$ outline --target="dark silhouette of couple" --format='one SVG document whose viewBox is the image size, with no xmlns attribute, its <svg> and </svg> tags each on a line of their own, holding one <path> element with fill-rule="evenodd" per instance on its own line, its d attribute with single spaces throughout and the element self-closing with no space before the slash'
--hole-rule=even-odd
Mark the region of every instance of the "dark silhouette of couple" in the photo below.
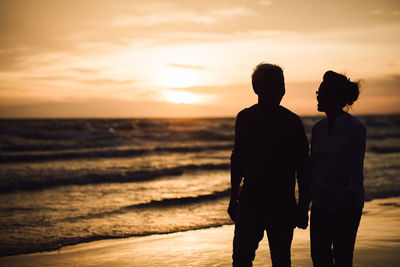
<svg viewBox="0 0 400 267">
<path fill-rule="evenodd" d="M 231 158 L 231 197 L 227 213 L 235 223 L 233 246 L 233 266 L 252 266 L 256 250 L 266 231 L 269 244 L 271 258 L 273 267 L 291 266 L 290 251 L 294 228 L 307 229 L 309 219 L 308 214 L 310 202 L 312 202 L 310 224 L 311 255 L 314 267 L 352 266 L 354 244 L 364 202 L 363 175 L 363 164 L 365 149 L 366 129 L 359 121 L 343 110 L 357 100 L 359 93 L 358 83 L 352 82 L 343 75 L 330 71 L 326 72 L 317 93 L 318 111 L 325 112 L 327 117 L 318 122 L 312 129 L 311 154 L 301 119 L 297 115 L 280 105 L 285 89 L 283 71 L 279 66 L 270 64 L 258 64 L 252 75 L 253 90 L 258 95 L 258 103 L 239 112 L 236 119 L 234 147 Z M 299 198 L 296 202 L 295 191 L 296 180 L 298 185 Z"/>
</svg>

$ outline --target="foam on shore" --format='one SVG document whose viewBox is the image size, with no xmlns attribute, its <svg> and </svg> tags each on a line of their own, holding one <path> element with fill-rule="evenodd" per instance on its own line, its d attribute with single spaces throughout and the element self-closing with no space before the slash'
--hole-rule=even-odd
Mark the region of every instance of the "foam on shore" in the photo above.
<svg viewBox="0 0 400 267">
<path fill-rule="evenodd" d="M 137 267 L 150 266 L 231 266 L 231 254 L 234 225 L 215 228 L 183 232 L 171 234 L 100 241 L 66 247 L 57 251 L 14 256 L 0 258 L 0 266 L 133 266 Z M 390 267 L 400 266 L 400 198 L 377 199 L 366 203 L 357 238 L 354 259 L 354 266 L 367 267 L 383 266 Z M 309 246 L 309 231 L 296 229 L 292 247 L 292 267 L 311 266 Z M 264 238 L 257 251 L 254 266 L 271 266 L 266 238 Z"/>
</svg>

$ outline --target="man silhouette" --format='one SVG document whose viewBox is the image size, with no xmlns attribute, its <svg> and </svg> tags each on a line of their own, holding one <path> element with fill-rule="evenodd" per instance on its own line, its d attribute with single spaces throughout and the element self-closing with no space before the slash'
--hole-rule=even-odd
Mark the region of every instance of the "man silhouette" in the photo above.
<svg viewBox="0 0 400 267">
<path fill-rule="evenodd" d="M 233 244 L 233 266 L 252 266 L 258 244 L 262 239 L 266 229 L 270 249 L 270 253 L 273 267 L 291 266 L 290 250 L 293 234 L 293 230 L 296 226 L 303 229 L 307 229 L 308 223 L 309 187 L 308 154 L 309 148 L 303 125 L 300 118 L 295 114 L 280 105 L 281 100 L 285 93 L 283 71 L 278 65 L 260 64 L 254 70 L 252 77 L 253 90 L 258 96 L 258 103 L 239 112 L 236 119 L 234 148 L 231 158 L 231 197 L 228 210 L 229 215 L 235 223 L 235 230 Z M 295 191 L 296 177 L 298 182 L 299 194 L 299 200 L 296 204 Z M 239 186 L 243 180 L 243 185 Z"/>
</svg>

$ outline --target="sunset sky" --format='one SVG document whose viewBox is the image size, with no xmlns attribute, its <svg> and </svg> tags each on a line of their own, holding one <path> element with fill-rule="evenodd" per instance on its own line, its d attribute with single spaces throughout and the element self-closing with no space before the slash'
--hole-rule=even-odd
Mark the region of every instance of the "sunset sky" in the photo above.
<svg viewBox="0 0 400 267">
<path fill-rule="evenodd" d="M 239 1 L 227 0 L 121 1 L 25 0 L 0 0 L 0 117 L 111 117 L 234 116 L 243 108 L 257 101 L 251 87 L 251 71 L 259 62 L 278 63 L 284 70 L 287 93 L 282 104 L 300 115 L 317 115 L 315 93 L 325 71 L 332 70 L 346 74 L 352 80 L 363 80 L 361 96 L 353 108 L 354 114 L 400 113 L 400 0 L 337 0 L 333 1 L 311 0 Z"/>
</svg>

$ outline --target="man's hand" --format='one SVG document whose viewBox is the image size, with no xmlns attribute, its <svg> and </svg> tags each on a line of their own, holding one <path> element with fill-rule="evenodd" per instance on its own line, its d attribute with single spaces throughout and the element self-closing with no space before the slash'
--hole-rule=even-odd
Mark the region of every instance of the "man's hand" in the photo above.
<svg viewBox="0 0 400 267">
<path fill-rule="evenodd" d="M 307 229 L 308 225 L 309 218 L 308 213 L 308 209 L 301 209 L 299 208 L 297 212 L 296 221 L 296 226 L 301 229 Z"/>
<path fill-rule="evenodd" d="M 227 211 L 232 221 L 235 221 L 237 212 L 237 209 L 238 203 L 236 199 L 231 198 L 229 204 L 228 210 Z"/>
</svg>

